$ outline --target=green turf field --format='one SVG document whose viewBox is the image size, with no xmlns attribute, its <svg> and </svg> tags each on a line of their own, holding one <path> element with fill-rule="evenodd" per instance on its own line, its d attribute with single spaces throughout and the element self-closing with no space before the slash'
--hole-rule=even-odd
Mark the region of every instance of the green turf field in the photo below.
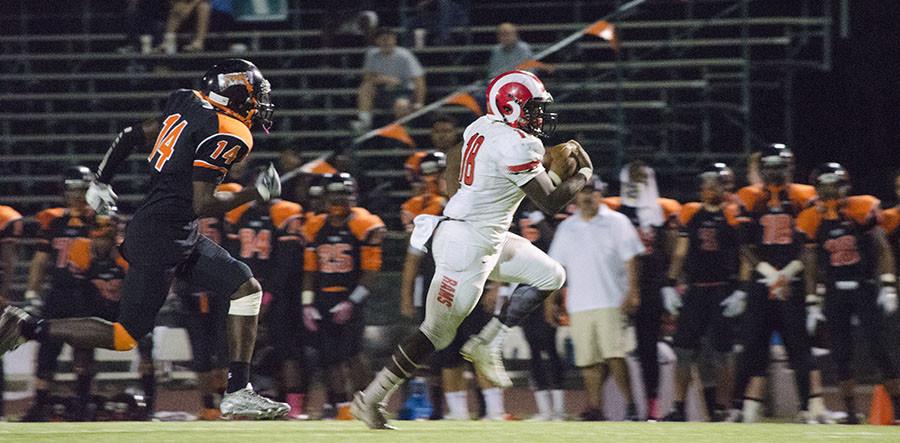
<svg viewBox="0 0 900 443">
<path fill-rule="evenodd" d="M 18 423 L 0 423 L 0 442 L 88 442 L 92 443 L 153 442 L 232 442 L 265 443 L 285 442 L 300 443 L 325 441 L 370 443 L 387 442 L 518 443 L 541 442 L 687 442 L 691 443 L 712 442 L 799 442 L 803 441 L 830 442 L 881 441 L 900 442 L 900 428 L 867 426 L 821 426 L 782 424 L 762 424 L 748 425 L 716 423 L 592 423 L 570 422 L 537 423 L 525 422 L 393 422 L 402 429 L 395 431 L 368 431 L 358 422 L 246 422 L 212 422 L 149 423 L 145 422 L 22 424 Z"/>
</svg>

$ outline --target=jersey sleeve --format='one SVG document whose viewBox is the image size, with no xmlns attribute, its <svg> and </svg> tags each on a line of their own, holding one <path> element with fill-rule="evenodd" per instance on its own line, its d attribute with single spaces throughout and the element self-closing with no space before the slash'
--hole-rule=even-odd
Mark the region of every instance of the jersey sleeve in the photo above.
<svg viewBox="0 0 900 443">
<path fill-rule="evenodd" d="M 821 222 L 821 217 L 816 207 L 811 207 L 802 211 L 798 216 L 796 222 L 796 229 L 805 236 L 805 241 L 810 242 L 815 240 L 818 228 Z"/>
<path fill-rule="evenodd" d="M 882 214 L 880 207 L 880 201 L 875 197 L 868 195 L 862 195 L 858 196 L 853 196 L 849 198 L 845 210 L 848 216 L 851 218 L 865 230 L 870 230 L 881 224 Z"/>
<path fill-rule="evenodd" d="M 317 245 L 316 240 L 319 232 L 324 225 L 326 216 L 323 213 L 309 218 L 307 222 L 303 227 L 303 235 L 306 241 L 306 246 L 304 254 L 304 271 L 309 272 L 314 272 L 318 271 L 318 258 L 316 250 Z"/>
<path fill-rule="evenodd" d="M 500 162 L 501 174 L 520 187 L 527 183 L 540 173 L 544 171 L 542 160 L 544 152 L 544 148 L 540 141 L 526 138 L 517 140 L 517 144 L 514 149 L 510 149 L 503 157 Z"/>
<path fill-rule="evenodd" d="M 679 224 L 680 222 L 679 231 L 681 236 L 688 236 L 688 232 L 687 227 L 691 219 L 698 213 L 701 208 L 701 204 L 696 202 L 692 202 L 684 205 L 680 213 L 679 218 Z"/>
<path fill-rule="evenodd" d="M 795 206 L 796 207 L 802 210 L 810 206 L 814 203 L 816 196 L 815 186 L 800 184 L 791 184 L 789 191 L 789 197 Z"/>
<path fill-rule="evenodd" d="M 54 235 L 52 226 L 55 219 L 63 216 L 64 212 L 64 208 L 51 208 L 39 212 L 35 217 L 38 222 L 37 244 L 36 248 L 38 251 L 50 253 L 52 249 L 50 243 Z"/>
<path fill-rule="evenodd" d="M 24 225 L 21 214 L 12 208 L 7 206 L 0 206 L 0 241 L 11 241 L 22 236 L 22 233 Z"/>
<path fill-rule="evenodd" d="M 360 251 L 360 268 L 364 271 L 380 271 L 382 266 L 382 245 L 386 230 L 384 222 L 376 215 L 371 214 L 360 208 L 354 208 L 354 213 L 350 223 L 350 228 L 353 233 L 361 242 Z"/>
<path fill-rule="evenodd" d="M 234 164 L 243 160 L 251 153 L 253 142 L 249 129 L 244 124 L 233 118 L 220 114 L 216 114 L 218 120 L 215 132 L 202 140 L 196 148 L 193 164 L 193 181 L 199 181 L 220 183 Z"/>
</svg>

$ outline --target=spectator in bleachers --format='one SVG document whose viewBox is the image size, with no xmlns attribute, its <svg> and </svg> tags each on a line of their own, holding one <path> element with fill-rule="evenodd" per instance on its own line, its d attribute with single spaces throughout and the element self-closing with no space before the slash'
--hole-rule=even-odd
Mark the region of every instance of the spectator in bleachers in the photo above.
<svg viewBox="0 0 900 443">
<path fill-rule="evenodd" d="M 176 33 L 183 23 L 193 15 L 196 19 L 194 39 L 181 49 L 186 52 L 195 52 L 202 51 L 205 47 L 205 42 L 209 28 L 212 5 L 210 0 L 171 0 L 169 14 L 166 25 L 163 41 L 158 50 L 170 54 L 177 53 L 177 37 Z"/>
<path fill-rule="evenodd" d="M 453 43 L 452 28 L 458 26 L 468 26 L 470 22 L 469 15 L 471 4 L 471 0 L 420 0 L 416 5 L 416 27 L 414 31 L 415 39 L 415 47 L 418 49 L 425 45 L 427 33 L 433 34 L 432 45 L 447 45 Z"/>
<path fill-rule="evenodd" d="M 490 60 L 488 64 L 488 73 L 489 78 L 493 78 L 502 73 L 513 69 L 521 63 L 532 58 L 534 54 L 529 44 L 519 39 L 518 31 L 515 25 L 508 22 L 500 24 L 497 28 L 497 38 L 498 44 L 492 48 Z"/>
<path fill-rule="evenodd" d="M 639 291 L 637 257 L 646 250 L 628 217 L 602 204 L 602 183 L 597 179 L 583 188 L 576 197 L 577 212 L 559 224 L 548 254 L 566 268 L 568 291 L 565 304 L 569 316 L 576 363 L 581 370 L 588 398 L 588 408 L 581 416 L 586 421 L 602 420 L 602 386 L 610 374 L 627 401 L 627 417 L 632 420 L 638 418 L 631 393 L 629 371 L 625 359 L 625 336 L 626 316 L 634 313 L 642 301 Z M 555 295 L 544 304 L 551 307 L 555 304 Z"/>
<path fill-rule="evenodd" d="M 373 10 L 374 6 L 372 0 L 358 0 L 353 2 L 336 2 L 325 8 L 321 23 L 321 47 L 328 48 L 339 46 L 337 40 L 337 34 L 346 34 L 362 36 L 363 40 L 362 45 L 370 45 L 373 34 L 379 23 L 379 15 Z"/>
<path fill-rule="evenodd" d="M 397 47 L 397 35 L 389 28 L 380 28 L 374 35 L 376 46 L 367 50 L 363 67 L 363 79 L 358 92 L 358 119 L 352 122 L 353 129 L 359 132 L 372 128 L 373 118 L 373 110 L 377 107 L 381 109 L 391 109 L 396 100 L 404 98 L 412 100 L 413 108 L 417 109 L 423 106 L 426 98 L 425 72 L 419 61 L 407 48 Z"/>
</svg>

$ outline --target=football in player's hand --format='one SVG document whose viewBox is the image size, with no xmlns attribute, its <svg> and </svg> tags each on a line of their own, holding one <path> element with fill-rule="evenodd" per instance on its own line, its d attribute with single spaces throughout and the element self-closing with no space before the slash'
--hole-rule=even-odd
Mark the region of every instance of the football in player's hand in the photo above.
<svg viewBox="0 0 900 443">
<path fill-rule="evenodd" d="M 569 140 L 569 141 L 556 145 L 547 149 L 544 158 L 544 164 L 547 169 L 556 171 L 562 181 L 575 174 L 578 168 L 578 163 L 575 156 L 580 146 L 577 141 Z"/>
</svg>

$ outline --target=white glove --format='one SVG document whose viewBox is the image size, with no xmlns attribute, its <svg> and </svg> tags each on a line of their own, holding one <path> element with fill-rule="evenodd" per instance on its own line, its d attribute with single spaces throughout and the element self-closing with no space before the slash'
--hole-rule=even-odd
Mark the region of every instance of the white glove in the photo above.
<svg viewBox="0 0 900 443">
<path fill-rule="evenodd" d="M 818 323 L 827 321 L 822 311 L 822 298 L 814 294 L 806 295 L 806 309 L 807 311 L 806 326 L 807 331 L 810 336 L 814 335 Z"/>
<path fill-rule="evenodd" d="M 116 212 L 116 201 L 118 197 L 112 189 L 111 185 L 94 180 L 90 184 L 85 196 L 86 201 L 95 212 L 100 215 L 107 215 L 112 212 Z"/>
<path fill-rule="evenodd" d="M 884 285 L 880 291 L 877 300 L 878 305 L 882 308 L 885 314 L 889 315 L 895 312 L 898 307 L 898 300 L 897 291 L 894 286 Z"/>
<path fill-rule="evenodd" d="M 257 176 L 255 187 L 262 201 L 269 201 L 280 196 L 281 192 L 281 185 L 280 178 L 277 173 L 273 164 L 269 163 L 268 167 Z"/>
<path fill-rule="evenodd" d="M 675 288 L 671 286 L 666 286 L 661 288 L 660 292 L 663 298 L 665 308 L 672 316 L 677 316 L 679 311 L 683 304 L 680 296 Z"/>
<path fill-rule="evenodd" d="M 746 305 L 746 299 L 747 295 L 745 291 L 738 289 L 720 303 L 720 306 L 724 307 L 722 315 L 727 318 L 733 318 L 739 316 L 745 311 Z"/>
<path fill-rule="evenodd" d="M 25 295 L 25 299 L 26 305 L 24 308 L 25 311 L 34 316 L 40 317 L 42 314 L 42 309 L 44 305 L 42 298 L 38 295 L 36 291 L 32 290 L 27 290 L 24 295 Z"/>
</svg>

